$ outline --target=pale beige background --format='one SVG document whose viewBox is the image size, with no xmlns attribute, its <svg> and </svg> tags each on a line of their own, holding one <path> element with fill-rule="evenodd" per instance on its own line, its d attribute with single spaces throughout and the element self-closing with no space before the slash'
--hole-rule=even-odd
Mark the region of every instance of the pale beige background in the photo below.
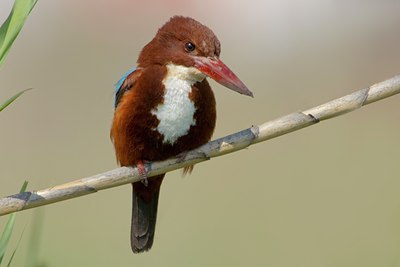
<svg viewBox="0 0 400 267">
<path fill-rule="evenodd" d="M 362 88 L 400 73 L 400 1 L 335 1 L 321 0 L 221 1 L 81 1 L 39 1 L 0 72 L 0 99 L 4 99 L 24 88 L 35 88 L 1 113 L 0 160 L 0 196 L 16 193 L 26 178 L 31 189 L 39 189 L 108 170 L 116 167 L 109 131 L 113 110 L 113 85 L 126 70 L 133 66 L 140 50 L 171 15 L 178 14 L 192 16 L 213 29 L 222 43 L 222 58 L 254 92 L 255 99 L 240 96 L 211 81 L 218 103 L 218 123 L 214 137 L 219 137 L 297 110 L 305 109 Z M 44 218 L 38 259 L 47 266 L 283 266 L 400 266 L 400 174 L 399 155 L 400 116 L 399 95 L 339 118 L 257 145 L 246 150 L 198 165 L 192 175 L 182 179 L 180 172 L 169 173 L 163 184 L 155 243 L 151 252 L 143 255 L 132 255 L 129 244 L 130 202 L 130 186 L 125 186 L 41 208 Z M 16 244 L 22 229 L 26 228 L 14 266 L 24 266 L 34 210 L 18 214 L 12 245 Z M 0 2 L 0 15 L 4 20 L 11 4 L 10 0 Z M 1 217 L 0 228 L 7 219 Z"/>
</svg>

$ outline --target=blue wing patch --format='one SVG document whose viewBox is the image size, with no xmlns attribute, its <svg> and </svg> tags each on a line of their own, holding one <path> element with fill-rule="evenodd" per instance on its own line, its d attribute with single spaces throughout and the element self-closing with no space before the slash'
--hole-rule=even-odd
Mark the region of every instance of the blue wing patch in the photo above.
<svg viewBox="0 0 400 267">
<path fill-rule="evenodd" d="M 121 89 L 122 85 L 128 76 L 136 70 L 136 67 L 133 67 L 122 76 L 117 83 L 115 89 L 115 99 L 114 106 L 116 109 L 118 102 L 118 101 L 121 96 L 120 97 Z"/>
</svg>

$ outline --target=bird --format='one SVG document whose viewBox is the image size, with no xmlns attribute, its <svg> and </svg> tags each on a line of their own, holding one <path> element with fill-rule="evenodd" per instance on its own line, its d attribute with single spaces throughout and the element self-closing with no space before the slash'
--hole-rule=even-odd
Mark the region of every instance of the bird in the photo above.
<svg viewBox="0 0 400 267">
<path fill-rule="evenodd" d="M 173 16 L 162 26 L 158 30 L 155 36 L 140 52 L 135 66 L 122 76 L 116 85 L 114 108 L 114 114 L 110 134 L 115 149 L 116 159 L 120 166 L 136 166 L 144 179 L 140 182 L 132 183 L 131 247 L 134 254 L 147 251 L 152 247 L 154 238 L 160 189 L 165 174 L 155 176 L 147 179 L 145 163 L 162 160 L 179 155 L 207 143 L 211 139 L 216 123 L 216 103 L 214 94 L 206 78 L 209 77 L 224 86 L 241 94 L 253 97 L 252 93 L 246 86 L 220 59 L 221 46 L 219 40 L 211 29 L 192 18 L 183 16 Z M 184 168 L 184 173 L 192 172 L 193 166 Z"/>
</svg>

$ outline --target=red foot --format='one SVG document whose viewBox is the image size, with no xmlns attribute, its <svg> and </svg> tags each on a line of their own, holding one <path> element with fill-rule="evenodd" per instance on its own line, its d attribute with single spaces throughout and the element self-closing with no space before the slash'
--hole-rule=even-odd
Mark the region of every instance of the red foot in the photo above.
<svg viewBox="0 0 400 267">
<path fill-rule="evenodd" d="M 137 168 L 141 179 L 141 181 L 147 188 L 148 184 L 147 175 L 147 171 L 145 165 L 145 161 L 139 160 L 136 165 Z"/>
</svg>

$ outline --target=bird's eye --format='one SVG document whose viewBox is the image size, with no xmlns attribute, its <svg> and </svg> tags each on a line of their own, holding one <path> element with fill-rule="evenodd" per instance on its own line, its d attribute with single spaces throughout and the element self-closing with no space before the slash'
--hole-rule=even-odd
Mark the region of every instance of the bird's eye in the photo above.
<svg viewBox="0 0 400 267">
<path fill-rule="evenodd" d="M 187 52 L 191 52 L 195 50 L 195 45 L 193 43 L 189 42 L 188 41 L 185 45 L 185 49 Z"/>
</svg>

